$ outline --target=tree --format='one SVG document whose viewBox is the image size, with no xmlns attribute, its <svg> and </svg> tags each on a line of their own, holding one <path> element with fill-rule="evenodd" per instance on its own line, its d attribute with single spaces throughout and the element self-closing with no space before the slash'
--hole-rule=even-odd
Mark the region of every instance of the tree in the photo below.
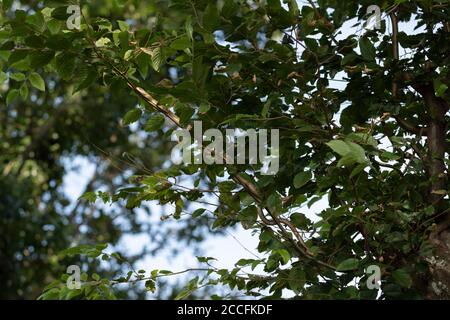
<svg viewBox="0 0 450 320">
<path fill-rule="evenodd" d="M 73 96 L 74 83 L 63 79 L 41 67 L 30 68 L 28 49 L 37 54 L 43 48 L 17 42 L 17 49 L 7 49 L 11 39 L 10 34 L 11 24 L 16 27 L 21 11 L 7 10 L 1 12 L 0 17 L 2 49 L 0 55 L 0 264 L 1 299 L 35 299 L 41 294 L 45 285 L 59 278 L 70 264 L 83 264 L 91 271 L 106 277 L 115 277 L 129 270 L 114 263 L 114 268 L 106 268 L 93 259 L 62 259 L 58 253 L 64 249 L 76 245 L 107 243 L 114 247 L 127 235 L 148 234 L 153 244 L 135 256 L 129 254 L 121 249 L 120 253 L 132 263 L 143 257 L 156 254 L 161 250 L 171 250 L 172 242 L 187 241 L 194 247 L 203 239 L 205 224 L 181 223 L 180 227 L 154 222 L 143 222 L 141 217 L 156 214 L 154 208 L 147 206 L 140 209 L 140 216 L 134 209 L 123 206 L 108 207 L 101 203 L 91 204 L 86 201 L 74 202 L 65 186 L 69 178 L 68 174 L 81 170 L 76 168 L 81 159 L 91 164 L 93 173 L 79 172 L 89 180 L 85 191 L 101 190 L 112 193 L 132 175 L 159 168 L 166 159 L 160 155 L 170 152 L 167 144 L 162 141 L 144 140 L 134 136 L 140 134 L 118 123 L 136 99 L 129 96 L 128 90 L 112 90 L 93 80 L 85 82 L 85 90 Z M 37 30 L 49 30 L 40 26 L 39 13 L 43 3 L 15 2 L 15 8 L 22 8 L 36 19 L 29 25 L 25 25 L 28 37 Z M 143 297 L 145 291 L 139 288 L 116 292 L 118 297 Z M 77 65 L 78 76 L 87 76 L 88 67 Z M 65 22 L 54 20 L 53 27 L 63 26 Z M 64 61 L 66 68 L 74 68 L 70 61 Z M 64 42 L 52 45 L 64 46 Z M 56 35 L 58 42 L 62 39 Z"/>
<path fill-rule="evenodd" d="M 151 132 L 148 139 L 166 142 L 177 128 L 193 129 L 193 121 L 201 121 L 204 129 L 278 129 L 280 134 L 279 156 L 280 168 L 275 176 L 262 175 L 262 164 L 185 164 L 160 167 L 158 171 L 138 173 L 131 180 L 134 185 L 111 193 L 89 193 L 84 198 L 92 202 L 95 194 L 107 202 L 127 202 L 127 207 L 139 207 L 151 200 L 173 204 L 176 209 L 167 219 L 183 221 L 210 217 L 216 230 L 240 224 L 260 235 L 259 250 L 265 258 L 240 260 L 233 270 L 216 269 L 212 258 L 198 257 L 205 267 L 198 276 L 192 279 L 177 298 L 187 298 L 198 288 L 223 283 L 253 296 L 263 296 L 267 289 L 271 298 L 281 298 L 283 289 L 290 289 L 298 298 L 373 298 L 449 298 L 450 279 L 448 169 L 448 114 L 449 4 L 445 1 L 395 1 L 391 6 L 382 1 L 310 1 L 300 5 L 295 1 L 189 1 L 173 0 L 168 3 L 138 2 L 141 8 L 156 8 L 162 13 L 150 28 L 143 17 L 133 15 L 135 1 L 111 1 L 101 8 L 82 2 L 79 28 L 67 29 L 68 5 L 78 5 L 69 1 L 45 1 L 44 9 L 34 12 L 17 10 L 4 21 L 2 50 L 12 50 L 6 64 L 10 70 L 24 65 L 30 84 L 37 89 L 45 88 L 41 73 L 54 75 L 54 81 L 70 80 L 80 90 L 100 81 L 112 92 L 127 92 L 134 97 L 123 119 L 124 124 L 136 123 Z M 96 298 L 92 289 L 101 287 L 110 297 L 115 284 L 144 281 L 148 290 L 154 290 L 159 278 L 177 274 L 169 271 L 144 272 L 117 279 L 96 279 L 86 283 L 75 295 Z M 379 29 L 348 33 L 348 26 L 367 19 L 367 7 L 375 4 L 381 8 L 384 18 Z M 64 252 L 69 255 L 84 254 L 115 258 L 96 247 L 73 247 Z M 366 271 L 375 266 L 381 269 L 381 292 L 372 289 Z M 216 209 L 190 212 L 191 204 L 212 197 L 216 202 Z M 305 213 L 304 206 L 310 207 L 319 200 L 326 204 L 313 222 Z M 67 289 L 55 283 L 41 297 L 67 297 Z M 408 22 L 419 29 L 415 34 L 402 30 L 399 22 Z M 10 89 L 6 99 L 10 103 L 21 91 Z M 258 275 L 250 270 L 260 266 L 265 271 Z M 12 2 L 3 0 L 3 9 L 8 10 Z M 110 18 L 96 18 L 95 11 Z M 332 85 L 343 80 L 346 86 Z"/>
</svg>

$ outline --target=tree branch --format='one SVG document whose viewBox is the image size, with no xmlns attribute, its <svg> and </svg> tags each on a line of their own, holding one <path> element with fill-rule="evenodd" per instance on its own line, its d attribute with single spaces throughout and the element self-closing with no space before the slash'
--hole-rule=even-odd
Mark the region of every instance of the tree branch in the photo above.
<svg viewBox="0 0 450 320">
<path fill-rule="evenodd" d="M 404 119 L 403 119 L 398 116 L 393 116 L 399 126 L 406 131 L 412 134 L 424 136 L 428 135 L 427 134 L 427 128 L 417 126 Z"/>
</svg>

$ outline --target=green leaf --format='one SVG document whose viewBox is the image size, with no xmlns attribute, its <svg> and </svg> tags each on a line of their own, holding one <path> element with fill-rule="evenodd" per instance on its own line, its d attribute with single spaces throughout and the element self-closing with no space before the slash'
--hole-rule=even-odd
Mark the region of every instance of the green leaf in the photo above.
<svg viewBox="0 0 450 320">
<path fill-rule="evenodd" d="M 210 261 L 217 261 L 217 259 L 213 257 L 208 257 L 198 256 L 196 257 L 199 262 L 202 263 L 206 263 Z"/>
<path fill-rule="evenodd" d="M 184 289 L 180 291 L 178 295 L 173 299 L 176 300 L 181 300 L 187 297 L 192 294 L 192 293 L 194 290 L 188 288 L 184 288 Z"/>
<path fill-rule="evenodd" d="M 109 45 L 111 42 L 111 40 L 109 38 L 103 37 L 99 39 L 95 42 L 95 44 L 96 46 L 102 48 L 100 47 L 105 47 Z"/>
<path fill-rule="evenodd" d="M 51 34 L 56 35 L 60 31 L 62 24 L 61 22 L 55 19 L 49 19 L 51 20 L 47 21 L 47 26 Z"/>
<path fill-rule="evenodd" d="M 56 59 L 55 63 L 56 69 L 61 78 L 65 80 L 68 80 L 72 78 L 75 68 L 75 56 L 71 54 L 64 53 L 57 56 Z"/>
<path fill-rule="evenodd" d="M 58 7 L 52 11 L 51 16 L 53 18 L 57 20 L 65 21 L 69 18 L 71 14 L 67 12 L 68 7 L 66 6 L 60 6 L 62 7 Z"/>
<path fill-rule="evenodd" d="M 357 269 L 359 264 L 359 260 L 354 258 L 350 258 L 343 261 L 337 266 L 336 270 L 339 271 L 348 271 Z"/>
<path fill-rule="evenodd" d="M 348 143 L 350 149 L 350 153 L 355 159 L 357 163 L 364 163 L 366 160 L 365 150 L 359 145 L 355 143 L 351 142 L 347 142 L 347 145 Z"/>
<path fill-rule="evenodd" d="M 199 109 L 199 113 L 204 114 L 208 112 L 210 110 L 211 106 L 209 103 L 201 103 Z"/>
<path fill-rule="evenodd" d="M 343 157 L 338 161 L 338 166 L 343 166 L 341 165 L 347 166 L 351 165 L 355 163 L 364 163 L 367 161 L 364 149 L 359 145 L 355 143 L 348 141 L 337 140 L 333 140 L 328 142 L 327 144 L 331 149 Z"/>
<path fill-rule="evenodd" d="M 35 88 L 41 91 L 45 91 L 45 82 L 41 76 L 38 73 L 34 72 L 30 74 L 28 79 L 29 79 L 30 84 Z"/>
<path fill-rule="evenodd" d="M 275 192 L 270 195 L 267 201 L 267 204 L 272 213 L 276 215 L 280 215 L 281 213 L 282 207 L 282 203 L 281 198 L 278 193 Z"/>
<path fill-rule="evenodd" d="M 140 50 L 151 57 L 152 66 L 155 71 L 159 72 L 164 62 L 164 56 L 162 51 L 160 47 L 156 47 L 154 48 L 140 48 Z"/>
<path fill-rule="evenodd" d="M 287 264 L 290 260 L 291 257 L 290 256 L 289 252 L 285 249 L 279 249 L 281 250 L 277 250 L 277 252 L 281 257 L 284 264 Z"/>
<path fill-rule="evenodd" d="M 356 176 L 361 172 L 362 172 L 367 165 L 366 163 L 362 163 L 362 164 L 357 165 L 352 171 L 350 175 L 350 178 L 352 178 Z"/>
<path fill-rule="evenodd" d="M 26 77 L 25 76 L 23 73 L 12 73 L 11 75 L 10 73 L 10 78 L 14 80 L 19 82 L 24 81 Z"/>
<path fill-rule="evenodd" d="M 45 31 L 45 18 L 41 11 L 37 11 L 36 13 L 27 17 L 27 23 L 28 23 L 39 33 L 43 33 L 41 32 Z"/>
<path fill-rule="evenodd" d="M 34 52 L 30 54 L 30 65 L 32 69 L 35 69 L 46 66 L 53 58 L 55 54 L 53 51 L 41 51 L 37 52 Z"/>
<path fill-rule="evenodd" d="M 94 68 L 94 70 L 90 70 L 85 73 L 80 77 L 77 78 L 75 84 L 75 88 L 74 92 L 78 92 L 79 91 L 87 88 L 95 82 L 97 78 L 97 74 L 95 70 Z"/>
<path fill-rule="evenodd" d="M 4 83 L 8 78 L 7 74 L 5 72 L 1 71 L 0 72 L 0 85 Z"/>
<path fill-rule="evenodd" d="M 264 103 L 261 113 L 261 114 L 265 119 L 268 116 L 269 112 L 272 102 L 272 101 L 273 100 L 269 99 Z"/>
<path fill-rule="evenodd" d="M 187 37 L 182 37 L 177 39 L 171 43 L 170 47 L 176 50 L 183 50 L 191 47 L 191 43 L 189 38 Z"/>
<path fill-rule="evenodd" d="M 312 175 L 311 172 L 307 171 L 303 172 L 301 172 L 297 174 L 294 178 L 294 187 L 298 189 L 299 188 L 303 187 L 305 185 L 312 179 Z"/>
<path fill-rule="evenodd" d="M 375 60 L 376 55 L 376 51 L 375 48 L 372 43 L 367 37 L 364 37 L 359 40 L 359 45 L 361 52 L 362 57 L 366 60 L 368 61 L 372 61 Z"/>
<path fill-rule="evenodd" d="M 307 229 L 311 222 L 304 214 L 297 212 L 295 213 L 293 213 L 290 217 L 290 219 L 295 226 L 301 229 Z"/>
<path fill-rule="evenodd" d="M 44 47 L 44 44 L 45 42 L 43 37 L 41 37 L 34 35 L 33 35 L 26 37 L 24 41 L 27 46 L 33 48 L 40 48 Z"/>
<path fill-rule="evenodd" d="M 26 83 L 23 83 L 20 88 L 19 91 L 20 91 L 20 95 L 23 99 L 27 99 L 29 92 L 29 91 L 28 87 Z"/>
<path fill-rule="evenodd" d="M 188 15 L 185 22 L 185 26 L 186 32 L 190 40 L 193 40 L 193 29 L 192 20 L 190 15 Z"/>
<path fill-rule="evenodd" d="M 162 128 L 164 124 L 165 120 L 165 118 L 162 114 L 156 113 L 151 116 L 146 123 L 144 129 L 149 132 L 156 131 Z"/>
<path fill-rule="evenodd" d="M 125 127 L 126 126 L 135 122 L 139 120 L 142 114 L 142 111 L 138 108 L 134 108 L 126 113 L 122 121 L 122 123 Z"/>
<path fill-rule="evenodd" d="M 244 229 L 248 229 L 252 227 L 253 227 L 257 220 L 257 210 L 255 206 L 249 206 L 243 210 L 239 216 L 239 219 Z"/>
<path fill-rule="evenodd" d="M 87 192 L 80 196 L 78 200 L 85 200 L 89 202 L 90 203 L 95 203 L 97 199 L 97 196 L 95 192 L 91 191 L 89 192 Z"/>
<path fill-rule="evenodd" d="M 304 288 L 306 280 L 306 274 L 304 270 L 297 268 L 292 268 L 289 273 L 289 285 L 290 289 L 297 293 L 300 293 L 303 288 Z"/>
<path fill-rule="evenodd" d="M 156 284 L 154 280 L 148 280 L 145 282 L 145 286 L 146 290 L 147 290 L 153 293 L 154 291 L 155 293 L 156 288 Z"/>
<path fill-rule="evenodd" d="M 17 98 L 18 98 L 20 94 L 19 90 L 15 89 L 13 89 L 9 91 L 6 98 L 6 104 L 9 105 Z"/>
<path fill-rule="evenodd" d="M 193 218 L 196 218 L 202 215 L 206 210 L 207 209 L 202 208 L 198 208 L 200 209 L 195 210 L 192 215 Z"/>
<path fill-rule="evenodd" d="M 358 57 L 354 52 L 351 52 L 343 57 L 341 61 L 341 65 L 344 66 L 348 65 L 349 64 L 354 62 Z"/>
<path fill-rule="evenodd" d="M 3 43 L 0 46 L 0 50 L 13 50 L 15 46 L 15 45 L 14 41 L 7 41 Z"/>
<path fill-rule="evenodd" d="M 179 116 L 181 124 L 183 125 L 189 122 L 194 114 L 195 110 L 192 108 L 187 104 L 181 103 L 177 103 L 175 107 L 175 112 L 177 116 Z"/>
<path fill-rule="evenodd" d="M 334 152 L 335 152 L 342 156 L 344 156 L 350 152 L 350 148 L 348 144 L 341 140 L 333 140 L 326 143 Z"/>
<path fill-rule="evenodd" d="M 215 2 L 211 3 L 208 3 L 207 7 L 205 9 L 203 17 L 203 27 L 207 30 L 211 32 L 215 31 L 215 30 L 220 24 L 220 17 L 218 11 L 217 6 Z"/>
<path fill-rule="evenodd" d="M 123 31 L 127 31 L 129 30 L 129 26 L 128 25 L 125 21 L 119 20 L 117 22 L 120 30 Z"/>
<path fill-rule="evenodd" d="M 77 254 L 84 255 L 97 255 L 97 256 L 101 254 L 101 251 L 96 248 L 95 246 L 89 245 L 79 245 L 77 246 L 71 247 L 61 251 L 59 254 L 61 257 L 79 255 Z"/>
<path fill-rule="evenodd" d="M 448 89 L 448 86 L 444 83 L 442 83 L 439 79 L 435 79 L 433 82 L 434 87 L 435 91 L 437 97 L 443 97 L 445 93 Z"/>
<path fill-rule="evenodd" d="M 392 276 L 395 282 L 403 287 L 408 288 L 410 288 L 412 284 L 412 280 L 408 273 L 406 273 L 406 271 L 402 269 L 397 269 L 399 270 L 395 270 L 392 274 Z"/>
<path fill-rule="evenodd" d="M 12 67 L 15 63 L 23 61 L 28 56 L 29 52 L 30 51 L 24 50 L 15 50 L 11 52 L 11 53 L 8 60 L 8 64 Z"/>
<path fill-rule="evenodd" d="M 345 140 L 350 142 L 354 142 L 358 144 L 369 145 L 374 146 L 372 147 L 377 148 L 378 144 L 377 140 L 371 135 L 370 135 L 366 133 L 351 133 L 346 136 Z"/>
</svg>

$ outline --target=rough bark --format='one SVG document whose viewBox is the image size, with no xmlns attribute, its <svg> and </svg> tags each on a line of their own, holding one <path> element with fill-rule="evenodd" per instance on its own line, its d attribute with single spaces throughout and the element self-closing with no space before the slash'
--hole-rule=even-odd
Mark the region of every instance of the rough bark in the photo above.
<svg viewBox="0 0 450 320">
<path fill-rule="evenodd" d="M 435 251 L 433 256 L 426 261 L 429 263 L 429 277 L 425 297 L 428 299 L 450 299 L 450 214 L 447 208 L 443 207 L 443 195 L 439 190 L 447 190 L 447 178 L 445 162 L 445 154 L 447 149 L 446 138 L 446 131 L 445 114 L 448 110 L 448 106 L 445 101 L 435 96 L 433 88 L 430 86 L 419 88 L 426 105 L 429 117 L 427 132 L 428 158 L 429 164 L 429 173 L 431 181 L 431 185 L 429 197 L 429 203 L 436 207 L 436 226 L 430 236 L 430 241 L 434 246 Z"/>
<path fill-rule="evenodd" d="M 448 228 L 436 234 L 433 233 L 430 239 L 435 248 L 435 253 L 432 257 L 428 259 L 429 267 L 429 275 L 425 298 L 429 299 L 450 300 L 450 231 Z"/>
</svg>

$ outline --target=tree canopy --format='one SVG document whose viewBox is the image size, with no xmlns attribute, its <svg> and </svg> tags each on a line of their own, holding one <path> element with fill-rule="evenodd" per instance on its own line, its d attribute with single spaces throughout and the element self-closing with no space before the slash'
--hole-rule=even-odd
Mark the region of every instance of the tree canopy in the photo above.
<svg viewBox="0 0 450 320">
<path fill-rule="evenodd" d="M 197 289 L 222 285 L 251 297 L 283 298 L 285 293 L 300 299 L 353 299 L 450 298 L 450 275 L 450 211 L 448 174 L 449 102 L 449 2 L 444 0 L 399 1 L 313 1 L 278 0 L 256 1 L 221 0 L 121 1 L 9 1 L 2 1 L 0 37 L 1 150 L 1 187 L 2 241 L 1 254 L 10 258 L 26 248 L 31 234 L 41 242 L 32 248 L 75 262 L 81 257 L 91 264 L 107 263 L 124 265 L 118 270 L 126 274 L 84 274 L 82 288 L 73 291 L 65 286 L 66 275 L 47 286 L 40 298 L 83 298 L 96 299 L 122 297 L 124 284 L 144 283 L 147 290 L 157 292 L 162 279 L 178 274 L 167 270 L 134 270 L 123 254 L 106 251 L 106 243 L 114 244 L 123 231 L 111 221 L 111 210 L 116 210 L 136 231 L 142 227 L 128 211 L 146 206 L 151 201 L 174 206 L 171 214 L 162 217 L 163 222 L 173 220 L 185 228 L 222 230 L 238 225 L 259 236 L 259 258 L 241 259 L 232 270 L 216 268 L 213 257 L 197 257 L 204 267 L 185 271 L 193 277 L 176 298 L 191 298 Z M 194 121 L 201 121 L 203 129 L 279 130 L 279 171 L 274 175 L 264 175 L 263 164 L 171 164 L 172 134 L 182 127 L 192 131 Z M 68 205 L 60 189 L 64 169 L 60 162 L 65 155 L 95 155 L 99 172 L 71 213 L 60 209 Z M 54 269 L 53 275 L 66 271 L 50 258 L 39 268 L 26 259 L 13 261 L 1 259 L 8 271 L 23 260 L 22 273 Z M 57 235 L 78 226 L 80 222 L 90 228 L 81 238 L 68 239 Z M 364 28 L 374 4 L 382 13 L 380 28 Z M 380 290 L 371 287 L 368 270 L 375 266 L 380 270 Z M 101 213 L 91 217 L 92 206 Z M 311 215 L 317 203 L 325 204 Z M 206 202 L 211 206 L 193 207 Z M 42 277 L 43 290 L 48 278 Z M 131 155 L 123 162 L 123 153 Z"/>
</svg>

